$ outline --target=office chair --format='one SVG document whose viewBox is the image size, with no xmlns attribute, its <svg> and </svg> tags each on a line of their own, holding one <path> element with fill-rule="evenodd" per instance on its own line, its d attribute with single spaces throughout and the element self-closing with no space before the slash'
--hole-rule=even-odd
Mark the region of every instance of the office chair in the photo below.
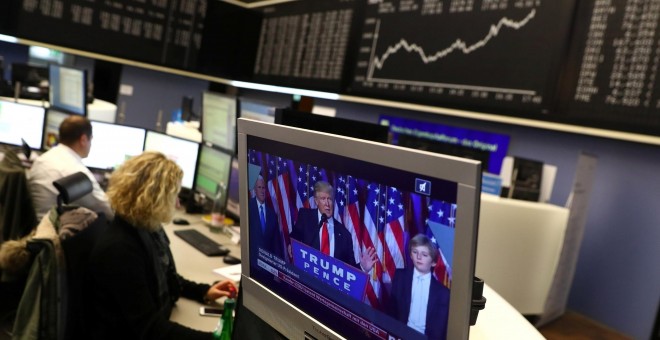
<svg viewBox="0 0 660 340">
<path fill-rule="evenodd" d="M 83 299 L 84 281 L 86 262 L 99 234 L 103 232 L 107 222 L 102 212 L 93 222 L 73 234 L 65 237 L 61 230 L 55 230 L 58 234 L 55 240 L 44 238 L 35 238 L 28 242 L 27 248 L 32 253 L 34 258 L 26 287 L 17 312 L 14 327 L 14 339 L 40 339 L 53 340 L 85 338 Z M 56 210 L 58 218 L 79 207 L 69 204 L 92 191 L 92 183 L 84 173 L 79 172 L 53 182 L 58 192 Z M 57 255 L 58 244 L 61 248 L 62 257 Z"/>
</svg>

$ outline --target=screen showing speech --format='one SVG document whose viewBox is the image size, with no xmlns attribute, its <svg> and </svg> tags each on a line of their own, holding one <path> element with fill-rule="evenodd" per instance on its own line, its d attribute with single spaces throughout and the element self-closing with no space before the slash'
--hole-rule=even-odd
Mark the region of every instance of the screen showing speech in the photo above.
<svg viewBox="0 0 660 340">
<path fill-rule="evenodd" d="M 42 147 L 44 150 L 48 150 L 52 147 L 56 146 L 59 142 L 59 127 L 64 119 L 70 116 L 70 113 L 62 112 L 52 108 L 47 109 L 46 117 L 44 134 L 44 138 Z"/>
<path fill-rule="evenodd" d="M 64 110 L 73 114 L 86 115 L 86 96 L 87 96 L 86 71 L 54 64 L 49 65 L 49 66 L 49 96 L 50 106 L 56 109 Z"/>
<path fill-rule="evenodd" d="M 157 151 L 161 152 L 174 161 L 181 167 L 184 173 L 182 181 L 182 187 L 191 189 L 193 187 L 199 149 L 199 144 L 195 142 L 171 136 L 153 131 L 147 131 L 144 147 L 144 151 Z"/>
<path fill-rule="evenodd" d="M 146 132 L 144 129 L 107 123 L 92 121 L 92 145 L 89 155 L 82 160 L 87 167 L 108 170 L 114 169 L 130 158 L 142 153 L 144 145 Z"/>
<path fill-rule="evenodd" d="M 294 306 L 338 337 L 389 339 L 448 339 L 467 338 L 471 283 L 473 269 L 481 169 L 478 161 L 452 159 L 370 142 L 361 142 L 345 138 L 251 122 L 256 125 L 255 135 L 245 134 L 245 148 L 239 149 L 239 157 L 244 156 L 246 169 L 240 173 L 247 176 L 246 186 L 242 188 L 242 222 L 249 227 L 249 267 L 248 276 L 274 293 L 281 301 Z M 254 301 L 245 304 L 286 336 L 296 337 L 296 331 L 289 328 L 278 328 L 280 317 L 270 320 L 268 313 L 260 314 L 260 304 Z M 314 335 L 315 326 L 301 325 L 302 330 Z M 241 127 L 246 121 L 240 120 L 238 143 L 242 142 Z M 248 282 L 245 293 L 249 297 L 253 285 Z"/>
<path fill-rule="evenodd" d="M 236 111 L 236 99 L 232 97 L 210 92 L 204 92 L 202 100 L 202 136 L 203 140 L 226 150 L 235 151 Z"/>
<path fill-rule="evenodd" d="M 22 146 L 22 138 L 33 149 L 40 149 L 42 142 L 44 129 L 45 111 L 43 107 L 37 106 L 20 104 L 6 101 L 0 101 L 0 143 Z"/>
</svg>

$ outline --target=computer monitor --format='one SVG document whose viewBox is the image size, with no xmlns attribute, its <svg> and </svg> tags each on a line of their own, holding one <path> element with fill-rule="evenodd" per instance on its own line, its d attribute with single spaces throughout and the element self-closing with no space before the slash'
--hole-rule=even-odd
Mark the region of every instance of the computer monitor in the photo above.
<svg viewBox="0 0 660 340">
<path fill-rule="evenodd" d="M 203 92 L 202 103 L 202 137 L 203 141 L 210 143 L 221 148 L 235 152 L 236 128 L 236 99 L 233 97 L 212 92 Z"/>
<path fill-rule="evenodd" d="M 92 145 L 89 155 L 82 160 L 86 167 L 105 170 L 111 170 L 116 168 L 128 159 L 142 153 L 145 141 L 146 129 L 101 122 L 92 121 Z"/>
<path fill-rule="evenodd" d="M 71 114 L 64 112 L 51 108 L 47 109 L 45 127 L 42 149 L 47 150 L 55 146 L 59 143 L 59 127 L 63 121 L 65 119 L 71 115 Z"/>
<path fill-rule="evenodd" d="M 194 184 L 195 173 L 200 145 L 196 142 L 172 136 L 149 130 L 147 132 L 144 147 L 144 151 L 158 151 L 164 154 L 169 158 L 175 161 L 182 169 L 184 173 L 182 183 L 182 187 L 192 189 Z"/>
<path fill-rule="evenodd" d="M 239 181 L 239 171 L 238 160 L 237 158 L 233 158 L 231 166 L 229 178 L 228 193 L 228 198 L 226 206 L 226 212 L 236 218 L 240 218 L 240 214 Z"/>
<path fill-rule="evenodd" d="M 26 63 L 11 63 L 11 80 L 14 90 L 18 90 L 17 95 L 22 98 L 42 100 L 47 98 L 49 74 L 48 69 L 49 68 Z M 16 88 L 17 83 L 20 83 L 20 87 Z"/>
<path fill-rule="evenodd" d="M 251 99 L 245 98 L 239 98 L 240 113 L 240 117 L 255 120 L 271 123 L 275 123 L 275 116 L 276 106 L 263 102 Z"/>
<path fill-rule="evenodd" d="M 87 115 L 87 72 L 84 70 L 53 64 L 49 64 L 49 101 L 51 107 L 71 113 L 81 115 Z"/>
<path fill-rule="evenodd" d="M 388 136 L 389 131 L 387 127 L 376 124 L 334 117 L 325 116 L 304 112 L 297 111 L 290 109 L 277 109 L 275 113 L 275 123 L 290 126 L 322 132 L 324 132 L 378 142 L 387 143 L 389 139 Z"/>
<path fill-rule="evenodd" d="M 195 178 L 195 190 L 200 193 L 211 199 L 215 198 L 219 190 L 224 190 L 221 193 L 221 204 L 224 206 L 227 200 L 227 193 L 232 155 L 226 153 L 206 145 L 202 145 L 200 152 Z"/>
<path fill-rule="evenodd" d="M 469 334 L 471 299 L 481 187 L 481 164 L 476 161 L 289 127 L 239 119 L 238 126 L 241 214 L 242 289 L 244 305 L 239 308 L 247 308 L 287 338 L 337 338 L 424 339 L 424 335 L 406 324 L 409 310 L 413 268 L 418 265 L 422 273 L 430 273 L 429 304 L 423 305 L 431 316 L 425 324 L 434 339 L 467 339 Z M 327 255 L 319 250 L 323 229 L 311 189 L 320 179 L 330 184 L 334 231 Z M 276 237 L 263 238 L 258 208 L 250 191 L 260 176 L 265 180 L 267 210 L 275 211 L 279 233 L 265 232 Z M 424 247 L 415 247 L 416 252 L 426 251 L 437 256 L 431 270 L 428 259 L 412 261 L 408 247 L 412 240 Z M 360 254 L 374 247 L 377 260 L 371 269 L 359 265 Z M 328 202 L 327 195 L 319 194 L 321 204 Z M 281 239 L 281 245 L 270 243 L 271 239 Z"/>
<path fill-rule="evenodd" d="M 44 131 L 45 109 L 39 106 L 21 104 L 7 101 L 0 101 L 0 143 L 22 146 L 22 139 L 33 149 L 41 149 L 42 141 Z"/>
</svg>

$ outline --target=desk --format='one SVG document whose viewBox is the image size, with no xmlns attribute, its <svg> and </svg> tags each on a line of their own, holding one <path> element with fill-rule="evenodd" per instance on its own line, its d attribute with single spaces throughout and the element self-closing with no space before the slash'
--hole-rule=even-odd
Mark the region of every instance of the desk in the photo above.
<svg viewBox="0 0 660 340">
<path fill-rule="evenodd" d="M 226 265 L 220 257 L 208 257 L 175 235 L 173 231 L 193 228 L 229 249 L 231 255 L 240 258 L 240 246 L 231 242 L 229 237 L 222 233 L 212 233 L 202 220 L 201 215 L 190 215 L 178 214 L 174 217 L 181 217 L 187 219 L 191 224 L 186 226 L 169 224 L 164 227 L 170 242 L 170 246 L 175 262 L 178 273 L 186 279 L 197 282 L 210 284 L 215 281 L 223 279 L 220 275 L 216 274 L 212 270 Z M 200 304 L 196 301 L 180 298 L 172 312 L 171 320 L 195 329 L 209 332 L 214 330 L 218 321 L 218 317 L 200 316 L 199 311 Z"/>
<path fill-rule="evenodd" d="M 182 226 L 170 224 L 164 227 L 170 241 L 170 245 L 179 274 L 186 278 L 194 281 L 210 283 L 221 278 L 220 277 L 211 270 L 225 265 L 221 257 L 207 257 L 172 233 L 180 229 L 194 228 L 230 249 L 232 255 L 240 258 L 240 247 L 230 242 L 229 237 L 224 234 L 212 234 L 199 215 L 186 215 L 180 214 L 176 216 L 185 218 L 192 224 L 189 226 Z M 486 284 L 483 295 L 487 298 L 486 308 L 480 312 L 475 326 L 470 329 L 470 340 L 509 339 L 520 339 L 531 340 L 544 338 L 518 311 Z M 182 298 L 177 303 L 172 313 L 171 320 L 195 329 L 211 331 L 215 328 L 218 318 L 214 317 L 200 316 L 198 312 L 200 304 L 194 301 Z"/>
</svg>

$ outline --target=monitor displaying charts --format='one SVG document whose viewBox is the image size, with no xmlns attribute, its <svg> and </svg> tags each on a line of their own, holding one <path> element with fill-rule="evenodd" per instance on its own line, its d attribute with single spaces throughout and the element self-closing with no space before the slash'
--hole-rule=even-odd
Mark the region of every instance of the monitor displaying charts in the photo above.
<svg viewBox="0 0 660 340">
<path fill-rule="evenodd" d="M 190 189 L 193 188 L 199 150 L 199 144 L 195 142 L 153 131 L 147 131 L 144 147 L 144 151 L 158 151 L 164 154 L 169 158 L 175 161 L 182 169 L 184 173 L 182 183 L 182 187 Z"/>
<path fill-rule="evenodd" d="M 43 107 L 16 103 L 7 101 L 0 101 L 0 143 L 21 146 L 23 139 L 33 149 L 41 149 L 42 141 L 44 130 L 45 110 Z"/>
<path fill-rule="evenodd" d="M 88 157 L 83 158 L 83 162 L 87 167 L 106 170 L 111 170 L 116 168 L 128 159 L 142 153 L 144 145 L 146 132 L 145 129 L 107 123 L 92 121 L 92 145 Z"/>
</svg>

